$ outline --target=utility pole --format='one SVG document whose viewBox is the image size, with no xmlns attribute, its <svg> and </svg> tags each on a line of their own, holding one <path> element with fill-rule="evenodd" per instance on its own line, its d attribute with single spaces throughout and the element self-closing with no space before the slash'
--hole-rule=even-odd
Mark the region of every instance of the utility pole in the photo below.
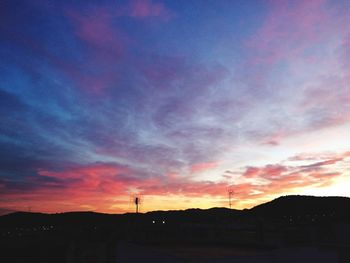
<svg viewBox="0 0 350 263">
<path fill-rule="evenodd" d="M 228 190 L 229 202 L 229 206 L 231 210 L 232 207 L 232 196 L 234 192 L 232 188 L 230 186 Z"/>
</svg>

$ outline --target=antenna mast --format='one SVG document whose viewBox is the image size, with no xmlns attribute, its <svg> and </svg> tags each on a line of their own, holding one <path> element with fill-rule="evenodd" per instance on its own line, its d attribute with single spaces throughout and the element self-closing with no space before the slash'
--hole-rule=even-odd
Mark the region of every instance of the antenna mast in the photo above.
<svg viewBox="0 0 350 263">
<path fill-rule="evenodd" d="M 136 213 L 140 212 L 139 211 L 140 197 L 136 196 L 135 195 L 134 202 L 136 209 Z"/>
</svg>

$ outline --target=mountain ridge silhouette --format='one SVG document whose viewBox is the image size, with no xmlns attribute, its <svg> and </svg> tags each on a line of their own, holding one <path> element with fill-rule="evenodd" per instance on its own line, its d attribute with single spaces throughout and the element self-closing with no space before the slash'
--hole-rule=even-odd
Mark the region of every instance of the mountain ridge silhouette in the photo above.
<svg viewBox="0 0 350 263">
<path fill-rule="evenodd" d="M 345 217 L 350 218 L 350 198 L 346 197 L 322 197 L 298 195 L 281 196 L 268 202 L 261 204 L 249 209 L 238 210 L 221 207 L 217 207 L 206 209 L 193 208 L 182 210 L 154 211 L 143 213 L 108 214 L 89 211 L 68 212 L 51 214 L 30 212 L 16 212 L 0 216 L 0 225 L 13 225 L 18 224 L 27 225 L 50 224 L 89 224 L 102 222 L 107 224 L 119 221 L 123 222 L 137 218 L 154 221 L 161 221 L 168 220 L 169 222 L 182 220 L 188 222 L 219 222 L 228 221 L 233 218 L 246 217 L 275 218 L 280 218 L 288 216 L 307 216 L 312 215 L 340 217 Z"/>
</svg>

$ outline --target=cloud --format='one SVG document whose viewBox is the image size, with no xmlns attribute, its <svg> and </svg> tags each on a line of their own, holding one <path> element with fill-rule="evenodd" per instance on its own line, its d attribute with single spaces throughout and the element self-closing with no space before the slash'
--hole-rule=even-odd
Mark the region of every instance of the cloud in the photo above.
<svg viewBox="0 0 350 263">
<path fill-rule="evenodd" d="M 319 168 L 323 168 L 323 166 L 326 166 L 335 164 L 341 161 L 343 161 L 343 159 L 342 157 L 340 158 L 331 159 L 319 162 L 313 163 L 308 165 L 302 166 L 302 168 L 311 170 L 315 169 L 317 170 Z"/>
<path fill-rule="evenodd" d="M 62 203 L 70 201 L 68 205 L 78 207 L 84 205 L 88 205 L 97 209 L 106 209 L 110 211 L 118 207 L 126 212 L 129 196 L 135 191 L 144 196 L 151 196 L 155 197 L 170 196 L 174 198 L 226 198 L 228 189 L 233 189 L 237 206 L 240 201 L 253 204 L 281 194 L 295 193 L 309 187 L 316 188 L 329 187 L 344 173 L 334 165 L 347 161 L 342 156 L 348 156 L 347 152 L 337 154 L 335 158 L 306 165 L 285 165 L 284 162 L 257 167 L 249 166 L 239 175 L 231 170 L 229 174 L 235 175 L 235 179 L 230 178 L 223 181 L 197 180 L 198 178 L 187 177 L 176 172 L 170 172 L 163 175 L 151 174 L 147 172 L 115 163 L 93 163 L 86 165 L 76 165 L 60 171 L 48 170 L 39 170 L 37 175 L 29 177 L 24 181 L 0 180 L 0 186 L 2 190 L 2 199 L 8 201 L 11 209 L 22 209 L 25 205 L 36 204 L 50 192 L 50 197 L 45 199 L 47 206 L 58 209 L 63 209 Z M 218 163 L 202 163 L 192 166 L 192 172 L 202 172 L 216 167 Z M 19 196 L 28 202 L 15 202 L 17 208 L 11 199 Z"/>
<path fill-rule="evenodd" d="M 132 17 L 139 18 L 159 17 L 165 20 L 166 20 L 170 19 L 173 15 L 173 11 L 172 13 L 162 2 L 158 2 L 150 0 L 134 0 L 130 1 L 130 11 L 129 15 Z"/>
<path fill-rule="evenodd" d="M 218 162 L 211 162 L 207 163 L 200 163 L 192 165 L 190 169 L 191 173 L 197 173 L 209 170 L 216 168 L 219 164 Z"/>
<path fill-rule="evenodd" d="M 344 26 L 350 21 L 342 5 L 333 5 L 329 1 L 317 0 L 308 2 L 298 1 L 270 1 L 267 5 L 267 11 L 259 26 L 246 43 L 246 48 L 251 51 L 246 56 L 244 65 L 239 72 L 239 79 L 245 86 L 252 100 L 257 100 L 261 108 L 257 106 L 261 122 L 256 121 L 258 127 L 264 127 L 264 129 L 251 128 L 246 133 L 247 137 L 264 145 L 273 146 L 281 146 L 286 139 L 309 132 L 345 125 L 349 123 L 349 90 L 347 85 L 349 78 L 347 63 L 348 51 L 348 33 Z"/>
<path fill-rule="evenodd" d="M 104 195 L 118 192 L 119 194 L 123 194 L 127 193 L 128 184 L 136 181 L 136 178 L 132 177 L 128 174 L 130 172 L 128 168 L 120 165 L 105 163 L 97 163 L 93 164 L 74 168 L 74 167 L 68 170 L 60 172 L 40 170 L 38 173 L 41 177 L 43 176 L 60 180 L 69 188 L 74 191 L 89 192 L 91 191 L 96 193 L 99 192 L 104 194 Z"/>
<path fill-rule="evenodd" d="M 256 50 L 255 58 L 252 62 L 255 64 L 273 64 L 284 59 L 291 59 L 295 56 L 300 56 L 306 49 L 327 36 L 327 31 L 330 30 L 331 24 L 328 24 L 330 20 L 329 13 L 326 12 L 326 6 L 325 1 L 320 0 L 306 2 L 300 1 L 291 2 L 289 1 L 270 1 L 269 12 L 261 27 L 248 44 Z"/>
<path fill-rule="evenodd" d="M 102 48 L 106 50 L 110 51 L 110 56 L 114 54 L 117 58 L 123 50 L 123 43 L 120 36 L 118 34 L 118 28 L 113 27 L 113 18 L 110 14 L 108 9 L 101 8 L 92 11 L 86 15 L 80 12 L 74 12 L 72 11 L 68 12 L 68 16 L 71 20 L 75 28 L 75 32 L 80 39 L 86 42 L 96 48 Z"/>
<path fill-rule="evenodd" d="M 79 87 L 90 92 L 94 95 L 103 94 L 109 89 L 121 83 L 123 74 L 121 73 L 127 64 L 133 67 L 133 55 L 127 51 L 136 45 L 135 40 L 129 38 L 128 35 L 118 23 L 123 17 L 129 17 L 137 19 L 142 19 L 154 17 L 164 20 L 169 20 L 172 16 L 172 12 L 166 8 L 164 4 L 151 1 L 136 1 L 130 1 L 124 5 L 114 4 L 109 6 L 105 5 L 87 5 L 84 9 L 73 8 L 67 9 L 65 14 L 73 26 L 75 35 L 80 42 L 81 51 L 79 57 L 81 61 L 77 67 L 66 68 L 66 73 L 75 83 Z"/>
<path fill-rule="evenodd" d="M 344 173 L 343 169 L 340 168 L 336 165 L 346 164 L 346 160 L 344 160 L 344 156 L 347 156 L 347 152 L 344 152 L 330 155 L 331 154 L 301 154 L 290 158 L 287 160 L 293 162 L 287 165 L 282 162 L 279 164 L 270 164 L 259 167 L 247 166 L 241 176 L 248 182 L 244 184 L 233 184 L 233 190 L 235 190 L 237 198 L 247 199 L 252 201 L 253 198 L 265 198 L 271 196 L 277 196 L 286 193 L 297 193 L 297 192 L 307 188 L 317 188 L 328 187 L 335 183 L 337 178 L 341 177 Z M 299 162 L 306 162 L 310 162 L 312 163 L 305 165 L 299 165 Z M 311 162 L 321 158 L 326 158 L 326 159 L 318 162 Z M 331 156 L 332 156 L 332 159 L 327 159 Z"/>
<path fill-rule="evenodd" d="M 128 197 L 132 186 L 138 184 L 139 178 L 131 174 L 133 172 L 128 167 L 112 163 L 93 163 L 93 164 L 82 166 L 76 165 L 61 171 L 47 170 L 38 170 L 36 175 L 29 177 L 24 181 L 0 181 L 0 185 L 3 189 L 1 196 L 4 201 L 1 205 L 22 210 L 29 206 L 35 206 L 37 210 L 41 206 L 41 211 L 66 211 L 70 209 L 75 209 L 88 205 L 95 209 L 109 211 L 114 211 L 118 206 L 120 211 L 127 211 Z M 23 199 L 20 202 L 18 198 Z M 119 200 L 115 201 L 118 196 Z"/>
<path fill-rule="evenodd" d="M 349 123 L 349 34 L 346 26 L 349 22 L 347 11 L 342 4 L 323 1 L 271 1 L 248 22 L 242 16 L 242 24 L 251 26 L 232 42 L 234 24 L 227 16 L 207 15 L 206 11 L 221 10 L 222 4 L 215 4 L 210 10 L 205 6 L 190 15 L 178 4 L 175 9 L 182 12 L 176 15 L 171 9 L 175 5 L 161 1 L 130 1 L 107 3 L 88 2 L 83 5 L 80 1 L 73 3 L 61 3 L 54 6 L 27 3 L 19 11 L 15 4 L 7 4 L 6 19 L 7 26 L 1 28 L 3 39 L 0 52 L 3 57 L 0 96 L 0 163 L 1 193 L 9 204 L 25 207 L 27 203 L 45 201 L 47 210 L 63 210 L 89 206 L 108 211 L 126 211 L 129 187 L 137 189 L 147 195 L 163 195 L 226 198 L 226 188 L 233 184 L 239 198 L 253 203 L 272 194 L 293 191 L 303 187 L 321 187 L 329 185 L 341 175 L 349 154 L 342 155 L 321 153 L 310 154 L 298 155 L 284 161 L 257 166 L 267 156 L 276 156 L 281 149 L 285 155 L 294 155 L 294 147 L 300 148 L 298 138 L 319 130 L 340 127 Z M 208 178 L 212 169 L 216 171 L 225 171 L 209 180 L 200 180 L 202 173 Z M 230 47 L 231 52 L 215 51 L 216 43 Z M 233 26 L 225 26 L 223 35 L 212 32 L 223 23 Z M 283 148 L 288 139 L 293 140 L 293 147 Z M 242 159 L 245 166 L 243 170 L 238 167 Z M 230 162 L 235 166 L 227 170 Z"/>
<path fill-rule="evenodd" d="M 281 176 L 281 174 L 289 170 L 288 169 L 288 168 L 284 166 L 278 165 L 266 165 L 266 166 L 262 168 L 252 167 L 248 167 L 244 173 L 243 176 L 250 178 L 259 176 L 265 178 L 272 178 L 277 176 Z"/>
<path fill-rule="evenodd" d="M 67 151 L 75 152 L 76 156 L 69 155 L 73 162 L 87 162 L 88 156 L 97 155 L 98 159 L 115 158 L 128 164 L 139 163 L 143 166 L 152 166 L 158 169 L 152 173 L 162 174 L 167 168 L 186 169 L 191 170 L 191 166 L 197 163 L 209 162 L 207 147 L 215 140 L 216 147 L 212 149 L 212 156 L 219 154 L 225 147 L 225 139 L 231 135 L 220 127 L 220 120 L 213 122 L 201 119 L 206 114 L 213 120 L 217 117 L 231 120 L 237 116 L 235 103 L 225 98 L 232 105 L 223 106 L 220 98 L 211 95 L 229 75 L 229 71 L 219 64 L 212 65 L 196 61 L 183 55 L 163 54 L 153 51 L 148 53 L 136 39 L 130 39 L 130 35 L 120 25 L 120 21 L 127 17 L 142 18 L 136 23 L 144 23 L 146 17 L 163 18 L 171 13 L 164 4 L 153 1 L 132 1 L 123 6 L 110 6 L 89 4 L 81 8 L 66 5 L 57 11 L 64 11 L 63 15 L 66 19 L 64 25 L 64 35 L 52 36 L 56 49 L 44 43 L 39 35 L 29 36 L 20 34 L 13 39 L 19 46 L 45 64 L 45 72 L 35 72 L 40 78 L 43 87 L 49 87 L 46 92 L 55 97 L 55 101 L 48 101 L 48 96 L 36 96 L 36 83 L 29 81 L 20 85 L 28 88 L 28 93 L 34 94 L 32 103 L 37 107 L 42 100 L 48 102 L 31 115 L 31 123 L 35 130 L 30 136 L 36 142 L 33 148 L 48 149 L 42 151 L 56 151 L 58 156 L 68 156 Z M 40 163 L 33 165 L 32 174 L 38 166 L 49 171 L 53 166 Z M 38 162 L 47 156 L 41 153 L 35 153 L 35 158 Z M 217 104 L 209 105 L 206 101 L 210 95 Z M 54 116 L 45 116 L 46 108 L 48 113 L 58 113 Z M 64 160 L 56 165 L 66 165 Z M 186 138 L 193 140 L 190 146 Z M 139 55 L 133 55 L 135 49 Z M 18 152 L 25 150 L 21 148 Z"/>
</svg>

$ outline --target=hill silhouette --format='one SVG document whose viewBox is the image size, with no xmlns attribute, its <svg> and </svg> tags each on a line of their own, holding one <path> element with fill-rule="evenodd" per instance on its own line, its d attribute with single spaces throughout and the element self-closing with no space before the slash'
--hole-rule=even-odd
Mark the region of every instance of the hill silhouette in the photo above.
<svg viewBox="0 0 350 263">
<path fill-rule="evenodd" d="M 342 197 L 284 196 L 249 209 L 239 210 L 224 208 L 174 210 L 170 211 L 154 211 L 145 213 L 107 214 L 91 212 L 72 212 L 51 214 L 24 212 L 17 212 L 0 216 L 0 245 L 4 251 L 1 259 L 9 258 L 8 262 L 27 262 L 78 263 L 82 262 L 109 263 L 115 262 L 116 258 L 129 260 L 132 255 L 142 255 L 138 259 L 150 259 L 146 262 L 169 262 L 158 257 L 159 251 L 184 255 L 195 262 L 217 262 L 198 259 L 207 253 L 215 255 L 231 253 L 227 262 L 233 262 L 234 253 L 247 253 L 247 257 L 256 256 L 256 262 L 266 262 L 263 257 L 273 257 L 285 254 L 278 249 L 300 246 L 306 248 L 312 246 L 317 250 L 307 250 L 310 255 L 305 256 L 310 263 L 315 257 L 327 259 L 324 251 L 329 250 L 337 257 L 341 257 L 343 262 L 350 262 L 349 242 L 350 230 L 350 198 Z M 272 262 L 285 262 L 285 255 L 282 260 Z M 321 261 L 329 263 L 337 261 Z"/>
<path fill-rule="evenodd" d="M 291 195 L 289 196 L 282 196 L 269 202 L 261 204 L 249 210 L 249 213 L 252 215 L 269 218 L 273 218 L 287 216 L 296 216 L 319 215 L 343 217 L 349 217 L 350 213 L 350 198 L 344 197 L 319 197 L 311 196 Z"/>
<path fill-rule="evenodd" d="M 339 218 L 350 218 L 350 198 L 344 197 L 322 197 L 308 196 L 292 195 L 290 196 L 282 196 L 269 202 L 261 204 L 250 209 L 239 210 L 224 208 L 196 209 L 161 211 L 155 211 L 137 214 L 133 213 L 119 214 L 108 214 L 92 212 L 68 212 L 64 213 L 50 214 L 27 212 L 16 212 L 0 216 L 0 225 L 3 226 L 25 225 L 29 226 L 33 225 L 50 224 L 67 224 L 74 225 L 103 223 L 106 224 L 120 222 L 127 222 L 136 218 L 147 220 L 147 222 L 154 221 L 162 221 L 166 219 L 167 223 L 176 222 L 218 223 L 223 222 L 237 218 L 251 218 L 255 217 L 264 218 L 282 218 L 286 216 L 303 216 L 316 215 Z"/>
</svg>

